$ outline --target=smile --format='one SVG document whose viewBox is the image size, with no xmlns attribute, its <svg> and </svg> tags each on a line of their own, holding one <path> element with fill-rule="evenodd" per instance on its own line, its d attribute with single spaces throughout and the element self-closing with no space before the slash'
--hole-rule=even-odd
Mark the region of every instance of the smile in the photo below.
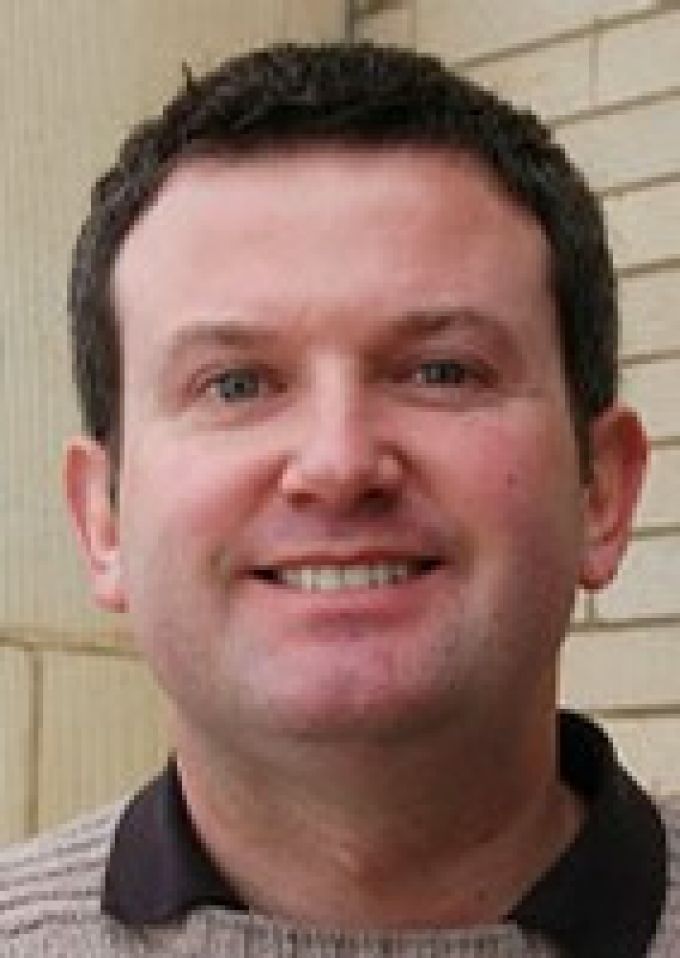
<svg viewBox="0 0 680 958">
<path fill-rule="evenodd" d="M 417 560 L 389 561 L 335 565 L 314 565 L 265 569 L 257 570 L 256 574 L 267 581 L 305 591 L 334 591 L 352 589 L 378 588 L 397 585 L 428 572 L 438 564 L 435 560 L 421 559 Z"/>
</svg>

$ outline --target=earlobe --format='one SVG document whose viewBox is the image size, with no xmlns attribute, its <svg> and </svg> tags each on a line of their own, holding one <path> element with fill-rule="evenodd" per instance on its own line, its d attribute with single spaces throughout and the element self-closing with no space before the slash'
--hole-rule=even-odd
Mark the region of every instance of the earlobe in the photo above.
<svg viewBox="0 0 680 958">
<path fill-rule="evenodd" d="M 68 509 L 80 550 L 86 565 L 94 598 L 101 608 L 114 612 L 126 611 L 126 603 L 121 580 L 118 517 L 110 495 L 110 460 L 106 450 L 95 440 L 82 436 L 71 439 L 65 451 L 64 477 L 65 491 Z"/>
<path fill-rule="evenodd" d="M 609 583 L 616 573 L 630 537 L 633 518 L 644 476 L 648 452 L 647 438 L 639 418 L 635 412 L 624 406 L 615 404 L 603 412 L 591 425 L 592 470 L 589 481 L 584 487 L 584 548 L 581 566 L 580 583 L 585 589 L 593 591 L 602 588 Z"/>
</svg>

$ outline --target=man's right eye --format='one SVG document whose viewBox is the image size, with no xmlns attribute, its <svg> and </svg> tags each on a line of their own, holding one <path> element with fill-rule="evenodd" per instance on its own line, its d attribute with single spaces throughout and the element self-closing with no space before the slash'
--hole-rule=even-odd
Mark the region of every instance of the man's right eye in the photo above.
<svg viewBox="0 0 680 958">
<path fill-rule="evenodd" d="M 263 386 L 263 377 L 260 370 L 246 369 L 223 370 L 209 379 L 205 385 L 205 392 L 222 401 L 236 401 L 256 398 L 261 394 Z"/>
</svg>

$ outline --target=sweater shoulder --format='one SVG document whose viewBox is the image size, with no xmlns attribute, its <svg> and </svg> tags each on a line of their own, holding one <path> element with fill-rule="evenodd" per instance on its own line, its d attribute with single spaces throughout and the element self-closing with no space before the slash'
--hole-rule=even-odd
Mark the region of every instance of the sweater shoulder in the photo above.
<svg viewBox="0 0 680 958">
<path fill-rule="evenodd" d="M 0 940 L 11 938 L 33 928 L 46 924 L 75 922 L 99 913 L 103 879 L 115 829 L 127 800 L 123 800 L 84 815 L 56 829 L 0 851 Z"/>
<path fill-rule="evenodd" d="M 657 800 L 657 807 L 665 827 L 668 851 L 668 862 L 669 888 L 680 895 L 680 795 Z"/>
<path fill-rule="evenodd" d="M 665 905 L 652 954 L 680 958 L 680 795 L 657 800 L 656 804 L 665 828 L 667 845 L 668 886 Z"/>
</svg>

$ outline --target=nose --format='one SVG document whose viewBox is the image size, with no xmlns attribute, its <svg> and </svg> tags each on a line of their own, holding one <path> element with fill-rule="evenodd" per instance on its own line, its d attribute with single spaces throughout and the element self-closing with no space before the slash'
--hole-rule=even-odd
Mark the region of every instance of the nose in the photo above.
<svg viewBox="0 0 680 958">
<path fill-rule="evenodd" d="M 379 402 L 372 401 L 370 385 L 363 384 L 347 371 L 327 367 L 319 371 L 316 383 L 310 390 L 295 447 L 291 449 L 281 479 L 281 493 L 293 504 L 299 506 L 316 504 L 338 512 L 346 512 L 361 507 L 376 511 L 383 511 L 393 504 L 401 486 L 403 469 L 398 451 L 387 435 L 389 424 Z"/>
</svg>

